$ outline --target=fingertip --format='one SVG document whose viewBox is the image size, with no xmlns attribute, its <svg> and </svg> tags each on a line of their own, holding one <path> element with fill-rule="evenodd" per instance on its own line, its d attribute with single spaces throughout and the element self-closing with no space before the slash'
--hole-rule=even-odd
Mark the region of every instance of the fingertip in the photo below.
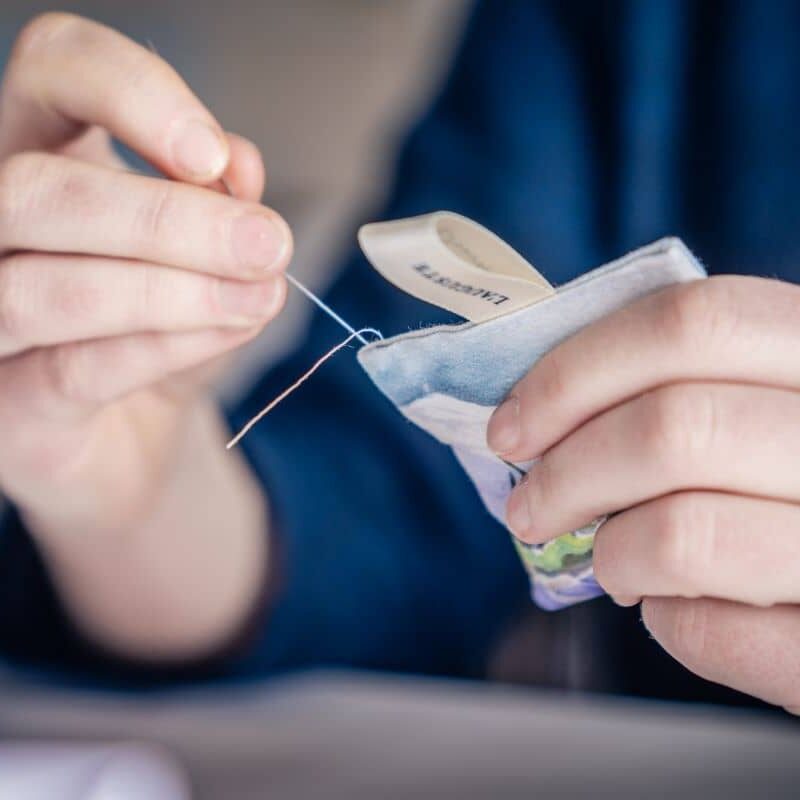
<svg viewBox="0 0 800 800">
<path fill-rule="evenodd" d="M 240 344 L 244 345 L 260 336 L 281 312 L 285 305 L 288 292 L 288 284 L 283 274 L 279 273 L 269 278 L 270 290 L 269 300 L 262 309 L 261 318 L 252 325 L 244 329 Z"/>
<path fill-rule="evenodd" d="M 270 277 L 271 292 L 269 302 L 265 310 L 261 328 L 273 321 L 284 309 L 288 292 L 288 285 L 283 273 L 278 273 Z"/>
<path fill-rule="evenodd" d="M 212 122 L 200 119 L 188 119 L 175 122 L 169 138 L 170 157 L 176 171 L 181 178 L 197 183 L 210 183 L 220 178 L 228 166 L 231 156 L 231 149 L 228 139 L 218 127 Z"/>
<path fill-rule="evenodd" d="M 534 544 L 538 543 L 532 529 L 530 509 L 525 488 L 526 479 L 524 478 L 511 493 L 508 499 L 506 510 L 506 523 L 513 536 L 525 544 Z"/>
<path fill-rule="evenodd" d="M 275 285 L 276 299 L 275 304 L 276 314 L 280 313 L 285 306 L 288 294 L 288 283 L 283 273 L 279 273 L 274 279 L 276 283 Z"/>
<path fill-rule="evenodd" d="M 262 274 L 266 271 L 279 273 L 286 269 L 292 256 L 293 248 L 293 241 L 290 228 L 283 218 L 273 211 L 262 206 L 249 210 L 231 221 L 231 237 L 233 252 L 244 274 L 248 274 L 251 278 Z"/>
<path fill-rule="evenodd" d="M 276 212 L 272 211 L 272 220 L 281 233 L 284 245 L 280 258 L 275 265 L 275 269 L 282 274 L 290 264 L 294 253 L 294 242 L 292 230 L 287 221 L 281 215 Z"/>
<path fill-rule="evenodd" d="M 537 480 L 537 472 L 540 468 L 540 462 L 530 465 L 527 471 L 511 492 L 508 498 L 506 508 L 506 525 L 515 537 L 526 544 L 535 545 L 544 544 L 556 538 L 567 531 L 556 528 L 547 519 L 547 515 L 542 515 L 543 499 L 539 490 Z"/>
<path fill-rule="evenodd" d="M 632 596 L 622 595 L 609 595 L 612 601 L 617 605 L 623 607 L 631 607 L 641 603 L 641 598 Z"/>
<path fill-rule="evenodd" d="M 516 394 L 511 394 L 497 407 L 490 418 L 486 433 L 486 439 L 490 449 L 499 455 L 504 456 L 510 454 L 518 447 L 521 436 L 520 409 L 519 399 Z"/>
<path fill-rule="evenodd" d="M 261 153 L 257 146 L 249 140 L 236 134 L 228 132 L 226 134 L 230 151 L 230 159 L 222 176 L 233 194 L 240 199 L 258 202 L 263 194 L 265 185 L 265 169 Z"/>
</svg>

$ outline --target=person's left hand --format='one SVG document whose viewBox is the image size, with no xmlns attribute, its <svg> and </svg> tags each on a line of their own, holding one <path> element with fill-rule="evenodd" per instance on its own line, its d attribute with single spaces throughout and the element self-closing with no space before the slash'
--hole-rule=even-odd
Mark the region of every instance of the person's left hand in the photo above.
<svg viewBox="0 0 800 800">
<path fill-rule="evenodd" d="M 580 331 L 542 358 L 518 384 L 492 416 L 487 434 L 489 445 L 507 461 L 520 462 L 540 457 L 508 502 L 508 524 L 521 540 L 539 544 L 606 513 L 617 512 L 597 531 L 593 560 L 597 580 L 620 605 L 642 604 L 644 624 L 667 651 L 695 673 L 800 713 L 800 342 L 800 287 L 772 280 L 724 276 L 674 287 L 652 294 Z"/>
</svg>

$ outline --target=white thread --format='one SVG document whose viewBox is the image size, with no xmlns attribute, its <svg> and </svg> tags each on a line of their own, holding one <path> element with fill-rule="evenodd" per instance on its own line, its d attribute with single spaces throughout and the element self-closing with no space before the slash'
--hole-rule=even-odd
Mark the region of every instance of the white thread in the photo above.
<svg viewBox="0 0 800 800">
<path fill-rule="evenodd" d="M 327 304 L 304 285 L 290 274 L 285 273 L 285 278 L 310 300 L 349 333 L 348 337 L 329 351 L 314 364 L 304 375 L 272 401 L 260 412 L 247 423 L 233 439 L 226 445 L 226 449 L 230 450 L 264 417 L 319 369 L 324 363 L 356 338 L 364 345 L 369 344 L 362 334 L 370 333 L 380 340 L 384 338 L 381 332 L 373 328 L 368 327 L 356 330 Z M 224 177 L 220 177 L 220 182 L 227 194 L 232 197 L 236 197 Z M 147 40 L 147 47 L 158 56 L 156 48 L 152 41 Z"/>
<path fill-rule="evenodd" d="M 296 381 L 273 400 L 247 423 L 226 445 L 227 451 L 236 446 L 252 428 L 281 402 L 307 380 L 327 361 L 356 338 L 364 345 L 369 344 L 362 334 L 370 333 L 382 340 L 383 336 L 380 331 L 372 328 L 364 328 L 356 330 L 331 308 L 299 281 L 285 272 L 286 279 L 349 333 L 348 337 L 330 350 Z M 235 196 L 225 178 L 220 178 L 220 182 L 226 191 L 231 197 Z"/>
<path fill-rule="evenodd" d="M 357 331 L 341 317 L 329 306 L 290 274 L 286 273 L 284 277 L 307 297 L 352 335 L 352 337 L 357 337 L 364 345 L 368 344 L 359 331 Z M 384 337 L 376 331 L 381 339 Z M 369 331 L 375 329 L 365 329 Z"/>
<path fill-rule="evenodd" d="M 244 426 L 226 445 L 226 449 L 230 450 L 238 444 L 248 432 L 281 402 L 298 388 L 306 381 L 327 361 L 356 338 L 363 342 L 367 343 L 363 337 L 364 333 L 370 333 L 383 340 L 382 333 L 372 328 L 363 328 L 352 333 L 345 339 L 330 350 L 324 355 L 308 370 L 297 380 L 274 399 L 257 414 L 247 422 Z"/>
</svg>

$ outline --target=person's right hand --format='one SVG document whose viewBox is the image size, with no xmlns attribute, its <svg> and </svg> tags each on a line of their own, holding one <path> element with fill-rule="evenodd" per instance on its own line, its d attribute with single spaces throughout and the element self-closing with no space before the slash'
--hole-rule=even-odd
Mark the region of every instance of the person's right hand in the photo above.
<svg viewBox="0 0 800 800">
<path fill-rule="evenodd" d="M 286 293 L 282 272 L 292 255 L 291 235 L 283 219 L 257 203 L 265 178 L 259 154 L 253 144 L 225 132 L 171 67 L 153 53 L 104 26 L 68 14 L 48 14 L 32 20 L 18 38 L 7 67 L 0 102 L 0 489 L 30 517 L 69 530 L 124 525 L 143 512 L 157 487 L 183 419 L 199 396 L 209 363 L 251 338 L 281 309 Z M 110 146 L 113 135 L 156 167 L 166 178 L 147 177 L 127 171 Z M 240 201 L 205 188 L 223 177 Z"/>
</svg>

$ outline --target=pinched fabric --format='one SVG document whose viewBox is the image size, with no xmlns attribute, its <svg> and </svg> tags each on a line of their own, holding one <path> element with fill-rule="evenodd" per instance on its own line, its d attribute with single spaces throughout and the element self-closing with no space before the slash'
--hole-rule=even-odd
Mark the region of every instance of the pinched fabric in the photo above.
<svg viewBox="0 0 800 800">
<path fill-rule="evenodd" d="M 432 327 L 375 343 L 360 349 L 358 360 L 377 386 L 407 418 L 450 447 L 471 478 L 489 512 L 505 526 L 505 507 L 509 494 L 530 464 L 508 465 L 486 447 L 486 428 L 491 412 L 540 357 L 581 328 L 651 292 L 678 283 L 705 278 L 704 268 L 679 239 L 665 238 L 592 271 L 559 288 L 554 295 L 531 306 L 485 322 Z M 511 537 L 529 575 L 535 603 L 546 610 L 559 609 L 602 594 L 591 569 L 594 534 L 603 520 L 596 520 L 575 531 L 568 532 L 543 545 L 528 545 Z"/>
</svg>

